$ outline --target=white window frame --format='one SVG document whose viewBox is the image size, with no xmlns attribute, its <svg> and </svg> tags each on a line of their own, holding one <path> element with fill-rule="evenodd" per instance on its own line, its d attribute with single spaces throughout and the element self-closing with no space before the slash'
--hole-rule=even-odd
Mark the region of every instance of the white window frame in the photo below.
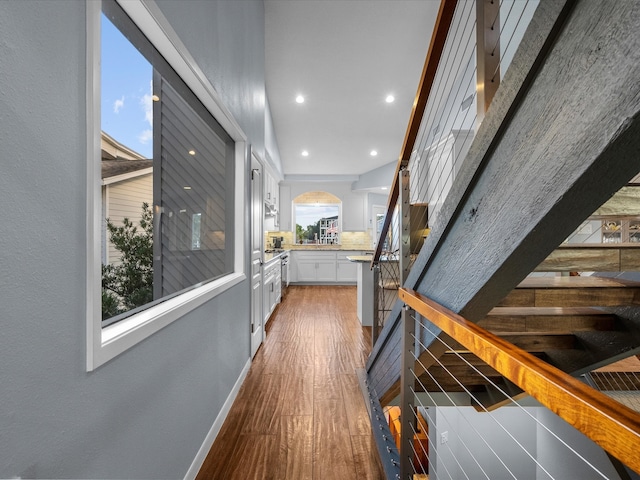
<svg viewBox="0 0 640 480">
<path fill-rule="evenodd" d="M 244 221 L 245 202 L 244 193 L 247 138 L 210 83 L 153 0 L 116 0 L 123 9 L 184 81 L 235 142 L 234 226 L 234 267 L 232 273 L 153 306 L 107 327 L 102 328 L 101 301 L 101 175 L 100 157 L 101 99 L 100 93 L 101 19 L 101 1 L 86 1 L 87 28 L 86 73 L 87 139 L 87 223 L 86 335 L 87 345 L 86 370 L 92 371 L 214 297 L 245 280 L 244 249 L 245 232 Z"/>
</svg>

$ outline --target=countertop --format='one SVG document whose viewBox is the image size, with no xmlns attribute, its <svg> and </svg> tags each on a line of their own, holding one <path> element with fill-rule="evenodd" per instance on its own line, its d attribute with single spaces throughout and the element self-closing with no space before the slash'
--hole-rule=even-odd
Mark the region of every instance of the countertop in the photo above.
<svg viewBox="0 0 640 480">
<path fill-rule="evenodd" d="M 348 256 L 346 257 L 349 261 L 361 263 L 371 263 L 372 259 L 372 255 L 351 255 L 353 256 Z"/>
<path fill-rule="evenodd" d="M 366 247 L 362 247 L 360 248 L 352 246 L 332 245 L 291 245 L 288 249 L 295 251 L 347 251 L 370 252 L 374 253 L 370 248 Z"/>
<path fill-rule="evenodd" d="M 289 250 L 285 249 L 285 250 L 278 252 L 263 253 L 263 262 L 265 265 L 275 260 L 280 258 L 283 254 L 288 253 L 289 253 Z"/>
<path fill-rule="evenodd" d="M 371 263 L 373 256 L 371 255 L 351 255 L 346 258 L 353 262 Z M 398 262 L 400 258 L 396 255 L 392 255 L 388 256 L 384 255 L 380 257 L 379 262 Z"/>
<path fill-rule="evenodd" d="M 271 262 L 281 257 L 285 253 L 289 253 L 292 251 L 306 251 L 310 252 L 335 251 L 363 252 L 374 251 L 367 249 L 361 249 L 350 247 L 345 247 L 338 245 L 319 246 L 313 245 L 297 245 L 286 248 L 280 252 L 263 253 L 263 263 L 266 264 Z M 370 262 L 372 257 L 369 255 L 355 255 L 346 257 L 349 259 L 356 258 L 363 258 L 363 260 L 351 260 L 353 261 Z"/>
</svg>

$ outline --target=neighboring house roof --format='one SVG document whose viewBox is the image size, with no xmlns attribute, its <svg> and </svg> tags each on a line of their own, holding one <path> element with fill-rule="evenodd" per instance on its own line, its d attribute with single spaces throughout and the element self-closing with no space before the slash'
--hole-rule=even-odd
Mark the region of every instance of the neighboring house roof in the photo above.
<svg viewBox="0 0 640 480">
<path fill-rule="evenodd" d="M 102 180 L 109 178 L 142 170 L 151 168 L 153 164 L 153 161 L 149 159 L 134 160 L 130 160 L 119 158 L 111 160 L 107 160 L 103 159 L 101 163 L 102 165 Z M 141 175 L 144 172 L 140 172 Z"/>
<path fill-rule="evenodd" d="M 119 142 L 102 130 L 101 135 L 101 155 L 102 159 L 110 159 L 121 158 L 130 160 L 143 159 L 146 157 Z"/>
<path fill-rule="evenodd" d="M 101 132 L 101 177 L 103 180 L 103 184 L 111 183 L 128 178 L 150 173 L 153 163 L 152 159 L 148 159 L 117 141 L 105 132 Z M 112 177 L 120 177 L 125 176 L 117 179 Z"/>
</svg>

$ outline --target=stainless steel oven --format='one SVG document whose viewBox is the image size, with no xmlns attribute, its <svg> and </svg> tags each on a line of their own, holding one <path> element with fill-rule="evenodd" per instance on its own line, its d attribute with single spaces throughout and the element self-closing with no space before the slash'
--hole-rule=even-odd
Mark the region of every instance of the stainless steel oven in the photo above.
<svg viewBox="0 0 640 480">
<path fill-rule="evenodd" d="M 281 254 L 281 268 L 282 290 L 282 296 L 284 296 L 287 288 L 289 284 L 289 252 L 285 252 Z"/>
</svg>

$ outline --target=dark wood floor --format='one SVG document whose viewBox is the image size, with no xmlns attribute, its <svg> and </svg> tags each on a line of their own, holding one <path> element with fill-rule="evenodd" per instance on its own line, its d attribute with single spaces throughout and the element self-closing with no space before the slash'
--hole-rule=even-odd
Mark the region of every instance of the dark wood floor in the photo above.
<svg viewBox="0 0 640 480">
<path fill-rule="evenodd" d="M 370 349 L 370 340 L 356 316 L 356 287 L 332 286 L 292 286 L 267 325 L 267 337 L 257 354 L 227 418 L 198 475 L 197 480 L 214 479 L 237 480 L 264 479 L 284 480 L 323 479 L 383 479 L 382 470 L 376 453 L 367 412 L 354 370 L 363 367 Z"/>
</svg>

